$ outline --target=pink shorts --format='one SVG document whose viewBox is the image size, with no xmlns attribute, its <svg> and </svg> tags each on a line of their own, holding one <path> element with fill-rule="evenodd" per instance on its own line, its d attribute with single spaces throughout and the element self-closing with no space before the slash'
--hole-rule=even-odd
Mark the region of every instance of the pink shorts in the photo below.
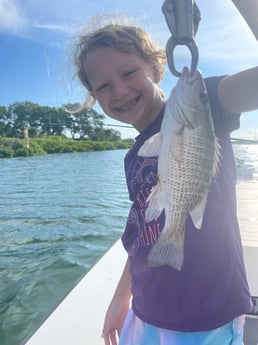
<svg viewBox="0 0 258 345">
<path fill-rule="evenodd" d="M 197 332 L 185 332 L 173 331 L 159 328 L 146 323 L 139 319 L 134 313 L 132 309 L 128 313 L 119 341 L 119 345 L 198 345 L 243 345 L 243 334 L 245 321 L 245 317 L 244 315 L 237 318 L 225 325 L 219 328 L 207 331 Z"/>
</svg>

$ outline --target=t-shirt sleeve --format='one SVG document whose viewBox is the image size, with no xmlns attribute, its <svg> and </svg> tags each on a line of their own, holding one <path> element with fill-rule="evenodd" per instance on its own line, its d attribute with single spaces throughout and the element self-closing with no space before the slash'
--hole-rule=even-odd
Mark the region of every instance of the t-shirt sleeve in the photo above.
<svg viewBox="0 0 258 345">
<path fill-rule="evenodd" d="M 229 113 L 224 110 L 218 96 L 218 87 L 220 80 L 225 76 L 219 76 L 217 77 L 210 77 L 205 79 L 205 83 L 207 90 L 211 107 L 215 130 L 219 131 L 223 130 L 229 132 L 239 129 L 240 125 L 240 119 L 241 113 Z"/>
</svg>

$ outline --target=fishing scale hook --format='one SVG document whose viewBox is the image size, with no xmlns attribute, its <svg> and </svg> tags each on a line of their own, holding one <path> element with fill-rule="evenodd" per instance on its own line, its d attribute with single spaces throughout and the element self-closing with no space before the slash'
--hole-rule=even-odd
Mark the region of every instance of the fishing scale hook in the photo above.
<svg viewBox="0 0 258 345">
<path fill-rule="evenodd" d="M 172 35 L 169 39 L 166 46 L 166 52 L 169 66 L 171 73 L 180 78 L 181 73 L 177 71 L 175 66 L 174 59 L 174 53 L 175 47 L 179 45 L 183 45 L 187 46 L 191 53 L 192 60 L 191 61 L 191 74 L 196 70 L 199 57 L 198 47 L 197 46 L 194 37 L 197 31 L 201 17 L 201 14 L 199 9 L 193 0 L 165 0 L 162 6 L 162 12 L 164 13 L 167 24 L 170 31 Z"/>
</svg>

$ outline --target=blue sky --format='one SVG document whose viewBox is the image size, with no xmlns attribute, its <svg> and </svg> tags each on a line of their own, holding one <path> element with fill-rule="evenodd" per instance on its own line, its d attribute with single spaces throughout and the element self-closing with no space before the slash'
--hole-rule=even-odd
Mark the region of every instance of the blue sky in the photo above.
<svg viewBox="0 0 258 345">
<path fill-rule="evenodd" d="M 119 12 L 126 16 L 133 17 L 135 23 L 140 25 L 148 31 L 163 47 L 170 36 L 161 7 L 164 1 L 152 0 L 122 0 L 118 1 L 110 0 L 87 1 L 83 0 L 0 0 L 0 105 L 6 106 L 17 101 L 31 101 L 41 105 L 60 106 L 65 103 L 78 102 L 84 102 L 84 93 L 79 84 L 73 80 L 73 71 L 72 55 L 73 43 L 82 27 L 91 17 L 102 14 Z M 196 37 L 199 49 L 200 57 L 198 66 L 201 70 L 204 76 L 213 75 L 230 74 L 257 65 L 258 57 L 258 45 L 250 30 L 233 5 L 230 0 L 218 0 L 214 1 L 200 0 L 197 3 L 202 13 L 202 17 Z M 240 136 L 258 136 L 258 111 L 242 115 Z M 189 62 L 189 52 L 184 49 L 176 49 L 176 55 L 178 68 Z M 167 95 L 177 80 L 168 71 L 161 85 Z M 127 129 L 125 136 L 137 134 Z M 115 124 L 115 122 L 108 119 L 104 122 Z M 96 111 L 103 112 L 97 106 Z"/>
</svg>

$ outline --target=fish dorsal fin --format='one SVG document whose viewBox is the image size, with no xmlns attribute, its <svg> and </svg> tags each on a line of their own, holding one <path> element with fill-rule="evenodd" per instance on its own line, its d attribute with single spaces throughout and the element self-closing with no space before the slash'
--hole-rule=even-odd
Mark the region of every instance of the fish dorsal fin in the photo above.
<svg viewBox="0 0 258 345">
<path fill-rule="evenodd" d="M 218 138 L 215 135 L 215 141 L 214 146 L 215 144 L 214 154 L 214 158 L 212 172 L 212 177 L 216 177 L 220 166 L 221 150 L 221 146 Z"/>
<path fill-rule="evenodd" d="M 196 229 L 200 230 L 202 226 L 203 219 L 204 213 L 206 207 L 208 192 L 203 198 L 201 201 L 190 213 L 193 223 Z"/>
<path fill-rule="evenodd" d="M 161 141 L 162 136 L 160 132 L 158 132 L 145 141 L 143 145 L 140 148 L 138 152 L 138 156 L 147 157 L 154 157 L 158 156 L 160 151 Z"/>
</svg>

